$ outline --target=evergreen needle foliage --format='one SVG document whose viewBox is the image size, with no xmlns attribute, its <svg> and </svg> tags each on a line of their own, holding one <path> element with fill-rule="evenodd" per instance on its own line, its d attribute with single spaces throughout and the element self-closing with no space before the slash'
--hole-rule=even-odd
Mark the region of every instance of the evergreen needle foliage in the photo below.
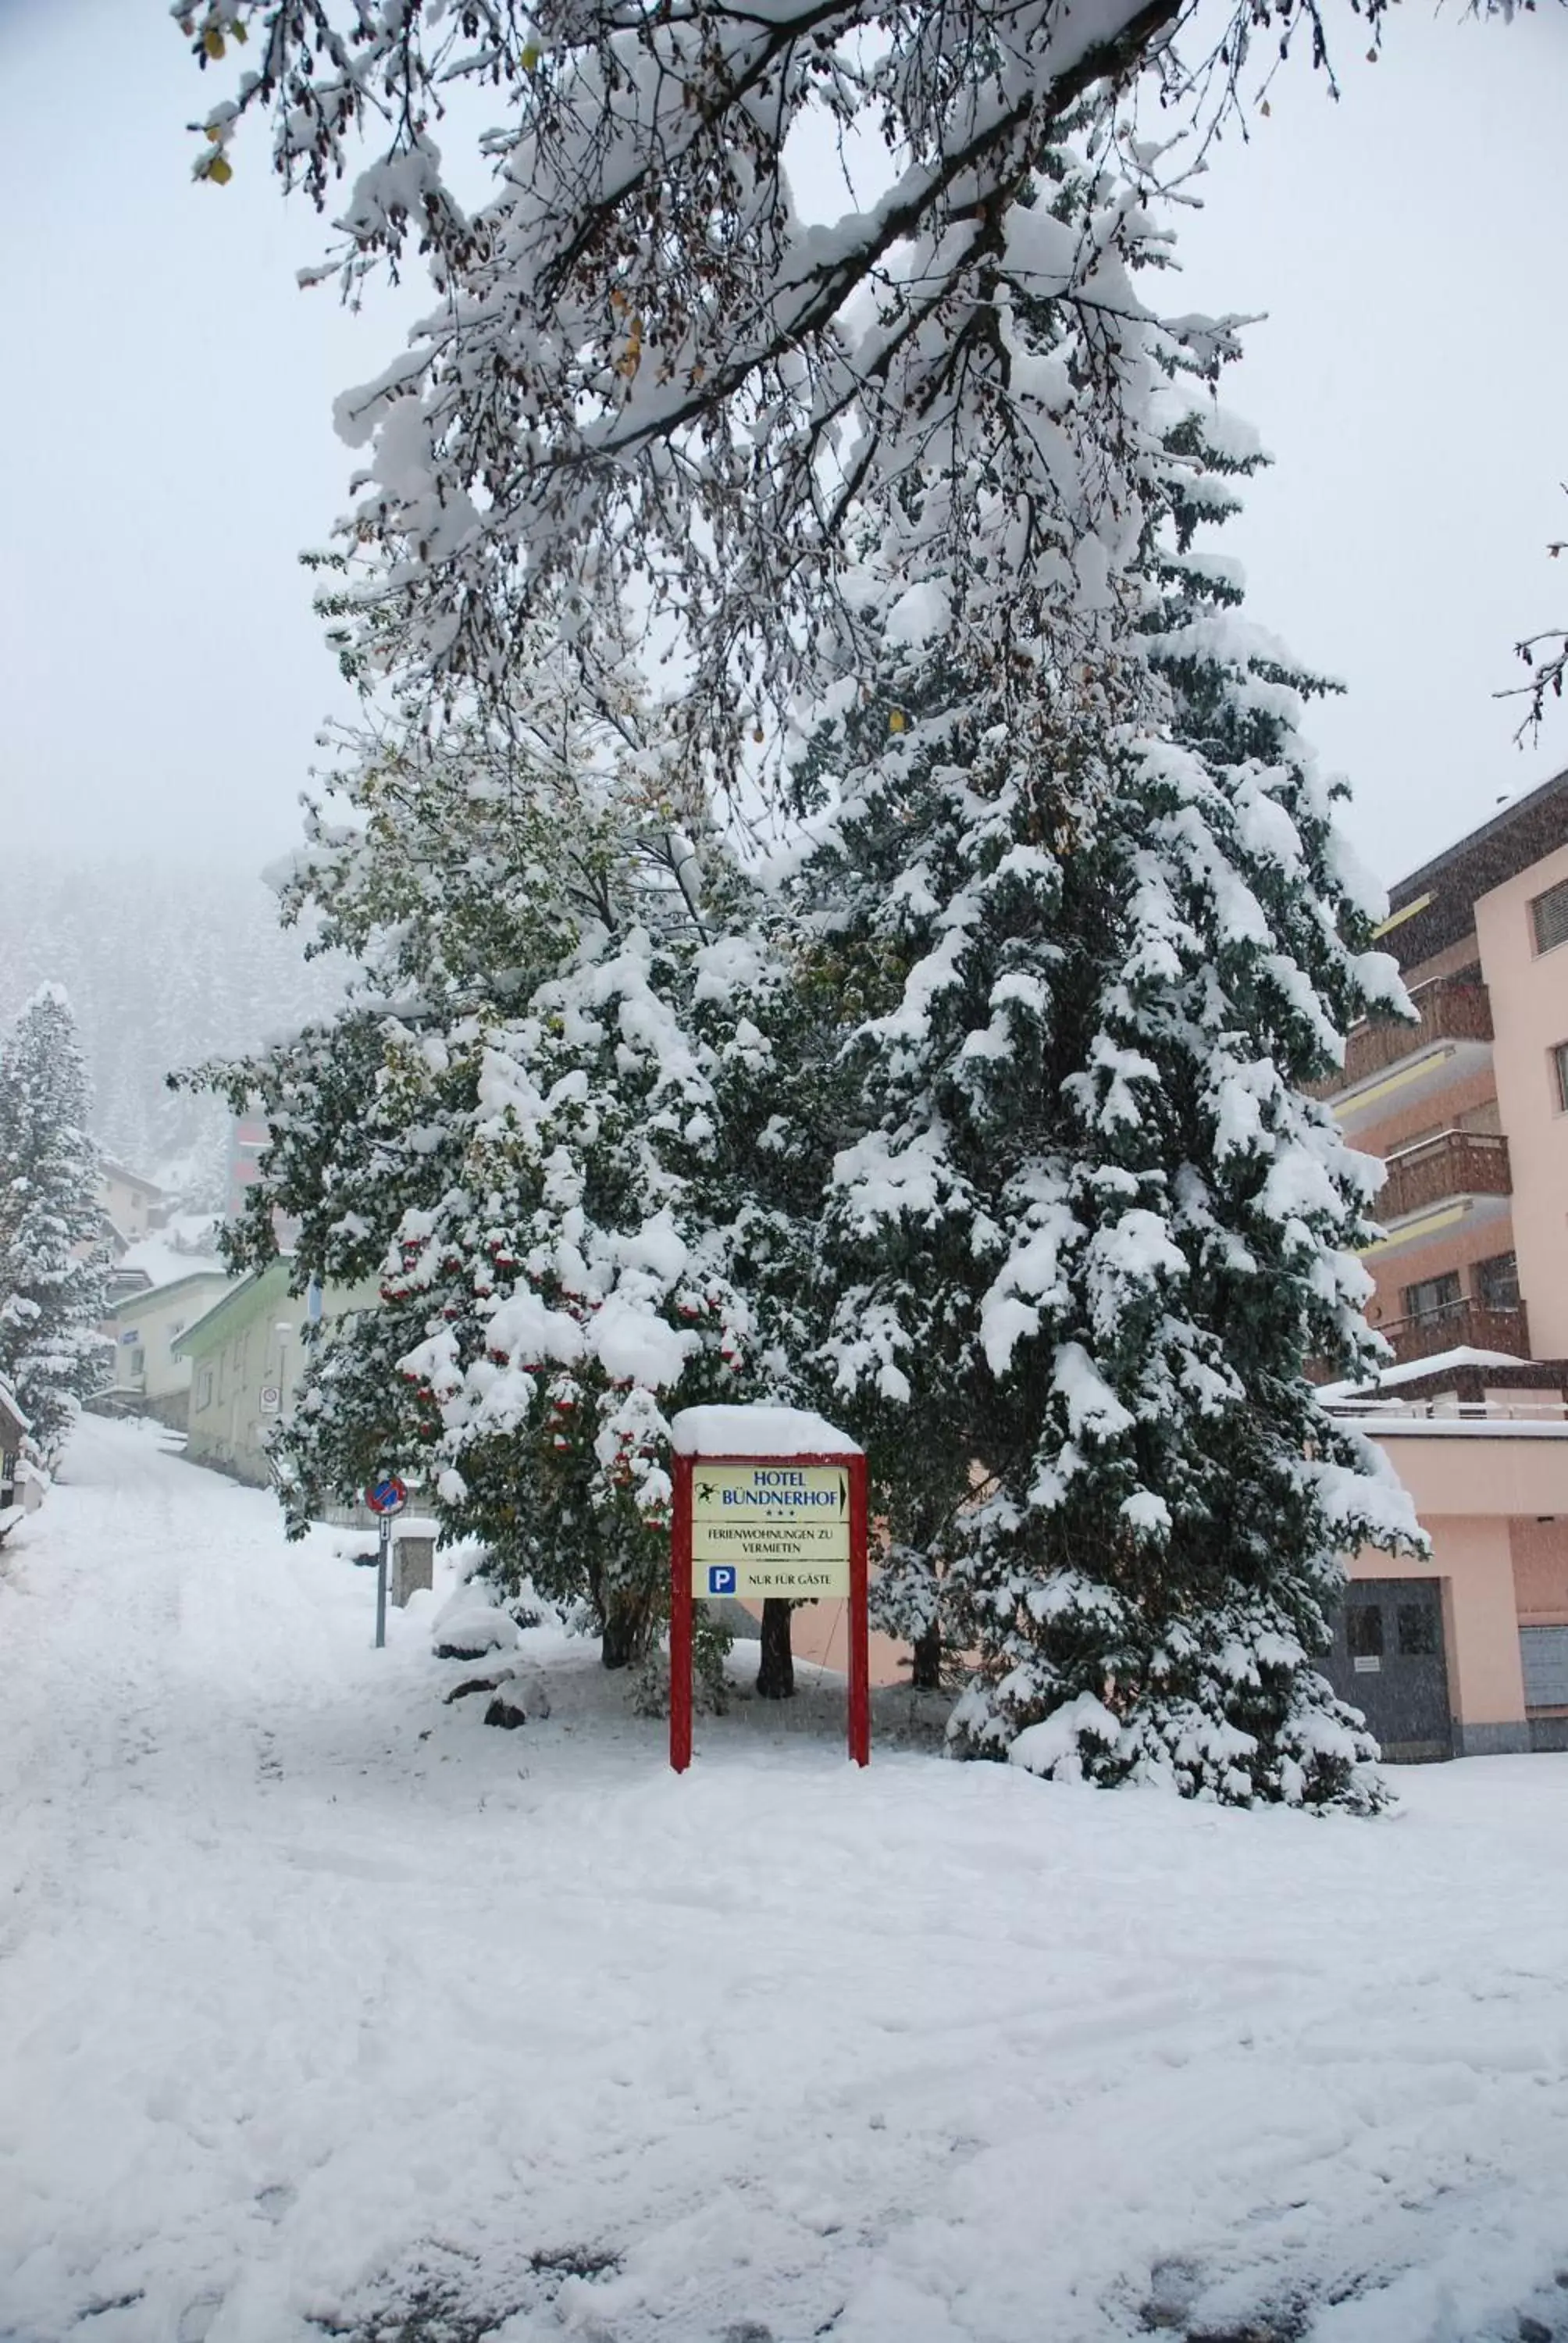
<svg viewBox="0 0 1568 2343">
<path fill-rule="evenodd" d="M 15 1391 L 39 1462 L 52 1469 L 85 1401 L 105 1382 L 104 1346 L 96 1326 L 103 1314 L 106 1260 L 99 1242 L 98 1155 L 88 1131 L 91 1098 L 69 1001 L 59 987 L 46 983 L 27 1002 L 0 1052 L 0 1374 Z"/>
</svg>

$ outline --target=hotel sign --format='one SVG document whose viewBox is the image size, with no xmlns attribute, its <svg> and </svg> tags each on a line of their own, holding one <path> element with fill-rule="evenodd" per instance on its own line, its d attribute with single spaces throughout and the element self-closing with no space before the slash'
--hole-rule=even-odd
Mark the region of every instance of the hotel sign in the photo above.
<svg viewBox="0 0 1568 2343">
<path fill-rule="evenodd" d="M 717 1595 L 844 1598 L 850 1593 L 850 1503 L 849 1470 L 844 1466 L 766 1462 L 709 1463 L 699 1461 L 693 1473 L 691 1528 L 691 1591 L 699 1599 Z"/>
</svg>

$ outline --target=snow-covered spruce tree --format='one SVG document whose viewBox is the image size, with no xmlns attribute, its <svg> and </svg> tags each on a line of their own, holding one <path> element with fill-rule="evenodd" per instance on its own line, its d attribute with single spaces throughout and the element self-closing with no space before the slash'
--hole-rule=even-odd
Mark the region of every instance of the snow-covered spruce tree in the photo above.
<svg viewBox="0 0 1568 2343">
<path fill-rule="evenodd" d="M 98 1243 L 97 1151 L 89 1132 L 90 1103 L 87 1080 L 68 999 L 58 986 L 45 983 L 26 1004 L 0 1053 L 0 1373 L 15 1389 L 41 1463 L 52 1470 L 85 1401 L 105 1380 L 104 1345 L 96 1326 L 104 1309 L 105 1259 Z"/>
<path fill-rule="evenodd" d="M 866 1088 L 861 1126 L 840 1158 L 826 1215 L 818 1286 L 825 1406 L 848 1413 L 868 1446 L 890 1540 L 875 1594 L 879 1623 L 915 1645 L 917 1682 L 935 1683 L 942 1642 L 963 1650 L 974 1637 L 955 1609 L 960 1582 L 942 1583 L 982 1443 L 973 1377 L 976 1312 L 989 1275 L 1003 1154 L 992 1110 L 982 1113 L 973 1162 L 949 1140 L 968 1093 L 1002 1111 L 1044 1076 L 1027 1048 L 1026 1005 L 1044 1015 L 1040 970 L 1055 966 L 1061 860 L 1077 846 L 1084 809 L 1107 793 L 1109 745 L 1143 719 L 1150 696 L 1144 661 L 1129 656 L 1141 517 L 1167 461 L 1150 412 L 1172 365 L 1211 372 L 1230 347 L 1227 327 L 1191 319 L 1174 333 L 1144 316 L 1131 280 L 1151 231 L 1132 190 L 1109 172 L 1085 172 L 1060 151 L 1043 157 L 1038 189 L 998 224 L 988 285 L 994 345 L 984 467 L 961 481 L 963 446 L 942 414 L 932 418 L 891 501 L 864 506 L 833 648 L 842 679 L 795 773 L 798 805 L 836 797 L 835 812 L 794 889 L 817 979 L 835 990 L 850 1032 L 845 1064 Z M 1039 489 L 1022 529 L 1010 487 L 1029 469 Z M 1103 385 L 1113 376 L 1127 427 L 1107 437 Z M 1005 625 L 992 588 L 973 591 L 975 574 L 1012 586 Z M 925 1020 L 942 1021 L 933 1056 Z"/>
<path fill-rule="evenodd" d="M 1342 1033 L 1371 1001 L 1400 1001 L 1393 965 L 1370 950 L 1372 910 L 1333 829 L 1332 800 L 1296 727 L 1312 680 L 1241 616 L 1235 574 L 1194 542 L 1260 458 L 1193 380 L 1211 355 L 1147 317 L 1132 273 L 1151 250 L 1128 213 L 1115 330 L 1124 377 L 1144 370 L 1142 446 L 1125 451 L 1134 524 L 1101 576 L 1120 614 L 1111 654 L 1086 672 L 1063 662 L 1060 637 L 1014 645 L 1033 666 L 1040 722 L 1023 745 L 989 715 L 963 659 L 921 652 L 923 614 L 948 588 L 931 555 L 916 598 L 899 535 L 930 531 L 919 497 L 882 518 L 861 598 L 885 612 L 882 654 L 859 710 L 839 721 L 841 805 L 810 878 L 823 940 L 865 975 L 866 1010 L 851 1047 L 865 1081 L 871 1127 L 838 1159 L 823 1242 L 829 1272 L 842 1284 L 831 1353 L 845 1394 L 896 1491 L 900 1455 L 918 1454 L 930 1480 L 910 1494 L 937 1525 L 935 1571 L 909 1540 L 894 1598 L 913 1624 L 931 1614 L 980 1665 L 950 1725 L 954 1748 L 1106 1783 L 1152 1777 L 1228 1800 L 1372 1804 L 1372 1745 L 1316 1670 L 1348 1548 L 1408 1544 L 1414 1522 L 1370 1448 L 1323 1413 L 1304 1370 L 1314 1357 L 1352 1369 L 1375 1352 L 1359 1312 L 1370 1284 L 1356 1258 L 1376 1173 L 1302 1087 L 1337 1062 Z M 1001 329 L 1072 378 L 1079 319 L 1018 289 Z M 1085 539 L 1063 547 L 1082 574 Z M 1072 442 L 1070 399 L 1055 417 Z"/>
<path fill-rule="evenodd" d="M 354 744 L 333 807 L 317 807 L 287 902 L 320 914 L 322 941 L 352 952 L 361 971 L 340 1017 L 222 1073 L 232 1097 L 260 1103 L 273 1137 L 240 1242 L 245 1259 L 270 1257 L 275 1211 L 296 1219 L 295 1282 L 378 1281 L 380 1305 L 352 1313 L 315 1346 L 301 1404 L 278 1441 L 297 1527 L 324 1494 L 345 1494 L 388 1459 L 427 1470 L 446 1531 L 482 1537 L 500 1574 L 593 1606 L 611 1663 L 641 1656 L 660 1614 L 668 1555 L 667 1407 L 756 1390 L 791 1249 L 798 1172 L 789 1133 L 756 1081 L 772 1047 L 756 1021 L 786 989 L 763 932 L 767 909 L 717 840 L 680 823 L 661 793 L 652 719 L 627 686 L 618 732 L 585 721 L 572 686 L 543 662 L 514 693 L 507 728 L 477 715 L 423 726 L 407 709 L 389 738 Z"/>
</svg>

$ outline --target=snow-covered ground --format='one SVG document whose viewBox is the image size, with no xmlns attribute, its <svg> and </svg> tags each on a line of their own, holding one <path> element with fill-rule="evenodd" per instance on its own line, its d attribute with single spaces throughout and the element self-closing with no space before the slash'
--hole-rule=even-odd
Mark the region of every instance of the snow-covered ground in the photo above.
<svg viewBox="0 0 1568 2343">
<path fill-rule="evenodd" d="M 1148 2332 L 1389 2343 L 1568 2335 L 1568 1759 L 1493 1760 L 1402 1775 L 1398 1816 L 1366 1824 L 1231 1814 L 1049 1786 L 1021 1773 L 883 1750 L 863 1777 L 845 1764 L 827 1694 L 702 1724 L 692 1774 L 667 1774 L 659 1725 L 632 1717 L 584 1645 L 526 1637 L 550 1671 L 553 1716 L 503 1734 L 441 1695 L 463 1669 L 429 1656 L 429 1597 L 371 1649 L 373 1580 L 317 1538 L 286 1548 L 270 1503 L 165 1454 L 146 1427 L 88 1422 L 47 1504 L 0 1558 L 0 2338 L 6 2343 L 534 2342 L 565 2337 L 663 2343 L 1091 2343 Z"/>
</svg>

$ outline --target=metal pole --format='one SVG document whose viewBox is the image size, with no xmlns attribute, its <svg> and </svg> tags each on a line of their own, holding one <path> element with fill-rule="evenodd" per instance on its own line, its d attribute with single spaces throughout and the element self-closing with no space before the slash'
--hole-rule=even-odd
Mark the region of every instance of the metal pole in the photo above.
<svg viewBox="0 0 1568 2343">
<path fill-rule="evenodd" d="M 378 1521 L 378 1547 L 375 1647 L 378 1649 L 385 1647 L 388 1561 L 391 1534 L 391 1515 L 383 1513 Z"/>
<path fill-rule="evenodd" d="M 677 1455 L 673 1460 L 669 1654 L 669 1764 L 679 1774 L 690 1765 L 692 1735 L 692 1641 L 693 1637 L 692 1551 L 692 1458 Z"/>
<path fill-rule="evenodd" d="M 851 1761 L 863 1767 L 869 1764 L 870 1723 L 869 1674 L 869 1511 L 866 1457 L 859 1455 L 849 1459 L 850 1568 L 849 1715 L 849 1754 Z"/>
</svg>

